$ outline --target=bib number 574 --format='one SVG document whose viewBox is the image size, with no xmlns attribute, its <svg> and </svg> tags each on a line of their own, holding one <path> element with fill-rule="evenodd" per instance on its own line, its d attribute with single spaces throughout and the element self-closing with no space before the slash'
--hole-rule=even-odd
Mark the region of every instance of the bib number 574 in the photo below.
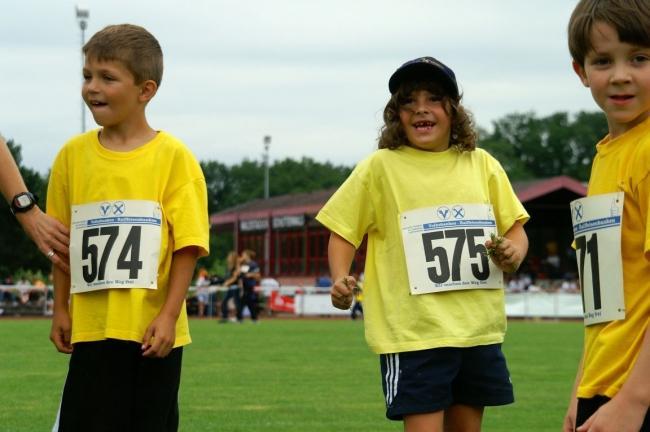
<svg viewBox="0 0 650 432">
<path fill-rule="evenodd" d="M 104 226 L 106 227 L 88 229 L 83 231 L 81 259 L 88 262 L 82 266 L 82 273 L 84 280 L 88 283 L 105 280 L 106 270 L 107 265 L 119 234 L 119 226 Z M 121 246 L 116 266 L 118 270 L 129 270 L 129 279 L 137 279 L 139 271 L 144 266 L 140 258 L 141 226 L 132 226 L 124 242 Z M 95 239 L 100 236 L 108 236 L 102 251 Z"/>
</svg>

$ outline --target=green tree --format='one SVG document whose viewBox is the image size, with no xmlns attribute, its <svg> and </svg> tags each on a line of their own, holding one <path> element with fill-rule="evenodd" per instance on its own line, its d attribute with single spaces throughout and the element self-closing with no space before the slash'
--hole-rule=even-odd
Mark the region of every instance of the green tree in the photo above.
<svg viewBox="0 0 650 432">
<path fill-rule="evenodd" d="M 595 150 L 595 143 L 607 133 L 607 126 L 604 116 L 600 113 L 580 112 L 572 116 L 565 112 L 559 112 L 539 119 L 534 113 L 518 113 L 510 114 L 494 122 L 494 131 L 480 141 L 479 145 L 487 150 L 500 161 L 513 180 L 549 177 L 559 175 L 569 175 L 584 181 L 588 179 L 591 163 Z"/>
</svg>

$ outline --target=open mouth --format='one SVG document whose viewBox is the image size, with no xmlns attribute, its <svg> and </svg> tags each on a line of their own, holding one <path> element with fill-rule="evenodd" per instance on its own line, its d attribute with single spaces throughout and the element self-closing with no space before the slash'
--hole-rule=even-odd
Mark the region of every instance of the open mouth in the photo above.
<svg viewBox="0 0 650 432">
<path fill-rule="evenodd" d="M 93 107 L 103 107 L 108 105 L 107 103 L 98 101 L 90 101 L 89 105 L 90 104 Z"/>
<path fill-rule="evenodd" d="M 431 121 L 420 121 L 413 123 L 413 127 L 417 130 L 420 131 L 424 131 L 432 129 L 435 125 L 435 123 Z"/>
<path fill-rule="evenodd" d="M 611 99 L 615 102 L 624 102 L 629 100 L 633 98 L 633 95 L 611 95 L 610 98 Z"/>
</svg>

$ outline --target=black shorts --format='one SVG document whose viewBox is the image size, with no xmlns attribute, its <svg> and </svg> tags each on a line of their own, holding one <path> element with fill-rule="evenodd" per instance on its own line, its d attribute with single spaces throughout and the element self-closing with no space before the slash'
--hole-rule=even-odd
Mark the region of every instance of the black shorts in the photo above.
<svg viewBox="0 0 650 432">
<path fill-rule="evenodd" d="M 579 398 L 578 402 L 576 420 L 576 427 L 578 427 L 586 421 L 603 405 L 611 399 L 605 396 L 598 395 L 588 399 Z M 650 410 L 648 410 L 643 423 L 639 432 L 650 432 Z"/>
<path fill-rule="evenodd" d="M 179 419 L 178 412 L 178 391 L 180 380 L 183 347 L 173 349 L 167 357 L 162 359 L 142 357 L 141 344 L 135 342 L 109 339 L 104 341 L 75 343 L 65 384 L 57 422 L 59 432 L 81 431 L 88 432 L 146 432 L 166 432 L 177 431 Z"/>
<path fill-rule="evenodd" d="M 440 411 L 454 404 L 461 404 L 473 406 L 492 406 L 509 404 L 514 401 L 513 390 L 504 355 L 501 350 L 501 344 L 461 348 L 446 347 L 417 351 L 380 355 L 382 383 L 387 408 L 386 415 L 390 420 L 402 420 L 405 415 L 426 413 Z"/>
</svg>

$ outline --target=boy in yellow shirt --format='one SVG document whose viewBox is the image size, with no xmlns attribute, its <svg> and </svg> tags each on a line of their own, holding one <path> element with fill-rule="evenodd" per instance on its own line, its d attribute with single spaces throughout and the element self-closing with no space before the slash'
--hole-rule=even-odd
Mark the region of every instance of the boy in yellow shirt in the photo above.
<svg viewBox="0 0 650 432">
<path fill-rule="evenodd" d="M 100 128 L 71 138 L 58 154 L 51 172 L 48 193 L 48 213 L 70 227 L 70 275 L 54 267 L 55 302 L 50 339 L 60 352 L 72 354 L 55 431 L 176 431 L 178 427 L 178 394 L 183 346 L 191 343 L 185 306 L 185 296 L 192 278 L 197 258 L 208 253 L 208 225 L 206 182 L 197 161 L 180 141 L 166 132 L 152 129 L 146 119 L 145 108 L 156 93 L 162 78 L 162 52 L 158 41 L 142 27 L 126 24 L 109 26 L 95 34 L 83 48 L 84 56 L 82 95 Z"/>
<path fill-rule="evenodd" d="M 650 336 L 648 329 L 650 314 L 650 34 L 650 0 L 581 0 L 574 9 L 568 27 L 569 47 L 575 71 L 607 118 L 609 133 L 597 144 L 590 177 L 587 198 L 572 203 L 572 214 L 585 313 L 584 351 L 575 382 L 575 386 L 564 423 L 564 431 L 650 431 Z"/>
<path fill-rule="evenodd" d="M 650 431 L 650 336 L 648 329 L 650 314 L 650 98 L 650 0 L 580 0 L 572 13 L 568 28 L 569 47 L 575 71 L 607 118 L 609 133 L 597 144 L 586 198 L 572 202 L 572 214 L 585 316 L 585 333 L 583 353 L 564 424 L 564 431 Z"/>
</svg>

